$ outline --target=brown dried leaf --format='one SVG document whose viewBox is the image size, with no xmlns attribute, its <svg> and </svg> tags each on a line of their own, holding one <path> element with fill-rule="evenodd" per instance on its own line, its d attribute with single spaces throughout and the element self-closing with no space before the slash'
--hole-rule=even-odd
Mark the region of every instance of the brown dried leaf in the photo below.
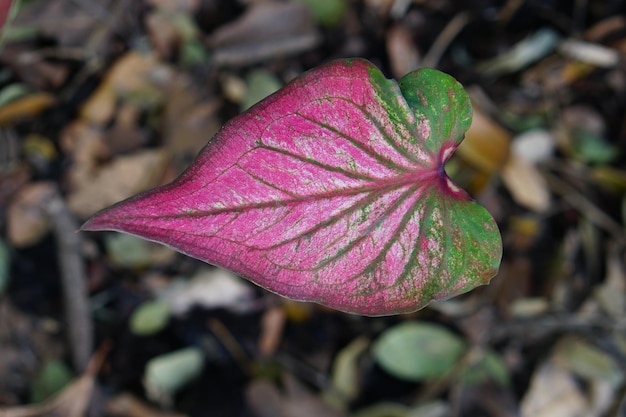
<svg viewBox="0 0 626 417">
<path fill-rule="evenodd" d="M 256 417 L 285 417 L 281 411 L 282 395 L 278 388 L 268 380 L 264 379 L 254 379 L 247 387 L 245 392 L 246 402 Z"/>
<path fill-rule="evenodd" d="M 550 195 L 546 180 L 541 175 L 536 167 L 522 158 L 512 154 L 502 170 L 502 179 L 516 202 L 525 207 L 537 212 L 544 212 L 550 207 Z"/>
<path fill-rule="evenodd" d="M 552 417 L 556 416 L 565 417 L 579 417 L 585 415 L 589 405 L 577 383 L 573 375 L 566 370 L 550 361 L 541 365 L 534 373 L 529 388 L 521 402 L 521 417 Z"/>
<path fill-rule="evenodd" d="M 46 60 L 36 52 L 27 49 L 24 45 L 17 44 L 15 45 L 9 45 L 0 51 L 0 62 L 13 70 L 23 82 L 38 89 L 55 89 L 60 87 L 66 81 L 70 70 L 68 64 L 48 61 Z"/>
<path fill-rule="evenodd" d="M 71 211 L 81 217 L 86 218 L 95 212 L 137 193 L 156 186 L 160 184 L 169 159 L 167 153 L 163 150 L 146 150 L 130 155 L 117 157 L 111 163 L 104 166 L 91 175 L 84 178 L 68 195 L 68 205 Z"/>
<path fill-rule="evenodd" d="M 572 417 L 598 417 L 606 415 L 609 408 L 615 396 L 619 394 L 617 388 L 623 384 L 624 376 L 615 360 L 604 351 L 581 339 L 573 337 L 566 336 L 557 342 L 550 356 L 535 372 L 531 380 L 529 389 L 522 400 L 521 405 L 522 417 L 551 417 L 555 416 Z"/>
<path fill-rule="evenodd" d="M 458 148 L 457 153 L 461 158 L 478 169 L 488 174 L 492 174 L 501 168 L 508 158 L 511 138 L 511 134 L 474 106 L 472 123 L 465 136 L 465 139 Z"/>
<path fill-rule="evenodd" d="M 285 374 L 283 380 L 283 384 L 285 388 L 284 394 L 273 384 L 267 380 L 259 379 L 252 381 L 246 390 L 246 401 L 257 417 L 345 417 L 345 414 L 330 407 L 313 394 L 293 376 L 289 374 Z"/>
<path fill-rule="evenodd" d="M 0 107 L 0 126 L 4 126 L 36 116 L 44 110 L 55 104 L 55 97 L 49 93 L 39 92 L 20 98 Z"/>
<path fill-rule="evenodd" d="M 36 182 L 25 186 L 22 190 L 21 189 L 10 203 L 7 215 L 7 235 L 11 244 L 15 247 L 23 247 L 32 245 L 38 243 L 49 231 L 51 226 L 50 221 L 43 208 L 45 201 L 51 198 L 55 193 L 56 188 L 54 184 L 50 182 Z"/>
<path fill-rule="evenodd" d="M 198 93 L 198 89 L 186 76 L 178 74 L 172 81 L 167 91 L 168 100 L 166 101 L 162 119 L 163 121 L 162 132 L 165 149 L 171 154 L 173 168 L 176 174 L 180 173 L 189 165 L 200 150 L 219 129 L 221 124 L 217 116 L 220 101 L 216 99 L 202 100 Z"/>
<path fill-rule="evenodd" d="M 164 13 L 157 11 L 152 11 L 145 17 L 145 23 L 150 39 L 160 58 L 166 60 L 172 57 L 181 40 L 181 38 L 176 28 Z"/>
<path fill-rule="evenodd" d="M 55 39 L 60 46 L 83 46 L 85 41 L 98 25 L 110 8 L 112 0 L 103 0 L 96 2 L 83 3 L 79 8 L 74 2 L 66 0 L 59 0 L 55 1 L 31 2 L 20 11 L 13 24 L 18 27 L 22 26 L 35 28 L 47 37 Z"/>
<path fill-rule="evenodd" d="M 421 55 L 413 40 L 411 31 L 401 24 L 396 24 L 388 30 L 386 44 L 393 76 L 398 79 L 410 72 L 418 68 L 421 60 Z"/>
<path fill-rule="evenodd" d="M 76 121 L 67 125 L 61 134 L 61 147 L 64 152 L 72 156 L 73 163 L 67 174 L 67 178 L 72 188 L 79 188 L 82 186 L 87 186 L 96 171 L 99 164 L 110 156 L 110 152 L 104 141 L 104 136 L 101 130 L 96 128 L 84 121 Z"/>
<path fill-rule="evenodd" d="M 261 2 L 252 4 L 239 19 L 216 30 L 210 40 L 210 46 L 215 49 L 213 57 L 214 62 L 219 65 L 245 65 L 290 54 L 299 53 L 314 47 L 322 40 L 316 28 L 309 9 L 305 4 L 290 2 Z"/>
<path fill-rule="evenodd" d="M 3 166 L 1 160 L 0 165 L 0 215 L 5 212 L 5 211 L 8 206 L 8 201 L 13 198 L 14 194 L 20 190 L 30 179 L 32 174 L 30 167 L 27 164 L 23 163 L 13 165 Z M 4 148 L 0 144 L 0 152 L 6 152 Z M 5 171 L 4 168 L 8 168 Z"/>
<path fill-rule="evenodd" d="M 148 105 L 160 102 L 163 98 L 163 93 L 158 84 L 164 79 L 169 80 L 170 71 L 167 66 L 159 62 L 153 54 L 142 54 L 132 50 L 120 58 L 108 72 L 107 76 L 87 102 L 83 106 L 81 110 L 81 117 L 90 122 L 100 125 L 105 124 L 111 120 L 115 112 L 116 103 L 118 99 L 132 96 L 141 103 Z"/>
<path fill-rule="evenodd" d="M 330 417 L 344 417 L 346 414 L 329 406 L 316 396 L 305 386 L 291 374 L 285 374 L 283 378 L 283 383 L 286 395 L 281 406 L 282 412 L 285 417 L 317 417 L 321 416 Z"/>
<path fill-rule="evenodd" d="M 147 142 L 147 132 L 140 125 L 141 110 L 136 105 L 129 103 L 123 103 L 119 108 L 115 122 L 111 129 L 107 130 L 105 136 L 105 140 L 111 154 L 127 153 L 136 150 L 142 145 Z"/>
<path fill-rule="evenodd" d="M 219 268 L 201 268 L 188 280 L 180 280 L 164 290 L 159 295 L 159 299 L 166 301 L 174 315 L 183 315 L 197 305 L 208 309 L 221 308 L 244 311 L 250 307 L 253 290 L 247 283 L 232 272 Z"/>
</svg>

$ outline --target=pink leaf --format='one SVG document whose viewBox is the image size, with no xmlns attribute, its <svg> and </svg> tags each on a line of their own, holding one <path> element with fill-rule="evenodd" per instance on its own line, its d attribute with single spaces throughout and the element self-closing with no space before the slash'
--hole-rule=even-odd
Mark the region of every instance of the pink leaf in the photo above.
<svg viewBox="0 0 626 417">
<path fill-rule="evenodd" d="M 343 311 L 369 315 L 382 315 L 414 311 L 433 301 L 447 298 L 486 283 L 496 274 L 502 253 L 499 231 L 491 216 L 448 178 L 442 166 L 459 144 L 471 121 L 471 108 L 468 97 L 458 82 L 437 70 L 423 69 L 410 73 L 398 82 L 387 80 L 377 68 L 363 59 L 335 61 L 306 73 L 229 123 L 208 143 L 188 170 L 173 183 L 135 196 L 95 215 L 83 226 L 83 230 L 116 230 L 166 244 L 188 255 L 231 270 L 269 290 L 293 299 L 318 302 Z"/>
<path fill-rule="evenodd" d="M 0 31 L 2 30 L 8 18 L 12 4 L 12 0 L 0 0 Z"/>
</svg>

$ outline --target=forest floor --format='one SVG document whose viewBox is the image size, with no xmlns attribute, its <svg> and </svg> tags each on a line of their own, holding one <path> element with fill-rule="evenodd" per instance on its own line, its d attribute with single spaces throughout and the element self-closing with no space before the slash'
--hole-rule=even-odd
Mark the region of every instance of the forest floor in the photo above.
<svg viewBox="0 0 626 417">
<path fill-rule="evenodd" d="M 626 416 L 626 2 L 612 1 L 298 0 L 287 1 L 233 0 L 21 0 L 4 27 L 0 47 L 0 416 L 66 416 L 427 417 L 461 416 L 524 417 Z M 435 67 L 452 75 L 469 91 L 475 118 L 464 142 L 445 169 L 491 213 L 501 229 L 504 251 L 501 267 L 491 284 L 408 315 L 372 318 L 346 314 L 317 305 L 286 300 L 231 274 L 153 243 L 115 233 L 76 232 L 82 222 L 99 210 L 136 193 L 175 179 L 223 124 L 308 69 L 344 57 L 364 57 L 380 68 L 387 77 L 397 79 L 419 67 Z"/>
</svg>

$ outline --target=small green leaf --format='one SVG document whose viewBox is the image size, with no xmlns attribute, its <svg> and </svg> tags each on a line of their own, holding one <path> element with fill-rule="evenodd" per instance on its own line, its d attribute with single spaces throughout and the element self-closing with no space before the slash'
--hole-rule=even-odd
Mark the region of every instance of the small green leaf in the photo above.
<svg viewBox="0 0 626 417">
<path fill-rule="evenodd" d="M 1 90 L 0 91 L 0 107 L 5 105 L 20 98 L 24 97 L 30 93 L 31 93 L 32 89 L 25 84 L 19 83 L 14 83 L 8 85 Z"/>
<path fill-rule="evenodd" d="M 398 378 L 416 382 L 444 376 L 453 368 L 466 348 L 466 344 L 464 340 L 444 327 L 430 323 L 414 322 L 404 322 L 385 331 L 375 343 L 373 353 L 378 364 L 388 373 Z"/>
<path fill-rule="evenodd" d="M 611 356 L 594 346 L 584 341 L 576 339 L 565 340 L 560 344 L 557 356 L 557 360 L 568 369 L 579 377 L 588 380 L 603 380 L 615 385 L 622 383 L 625 377 Z"/>
<path fill-rule="evenodd" d="M 510 386 L 510 376 L 506 365 L 500 355 L 493 351 L 487 351 L 475 362 L 468 364 L 463 370 L 461 374 L 461 380 L 464 384 L 474 386 L 489 382 L 494 382 L 501 386 Z"/>
<path fill-rule="evenodd" d="M 549 28 L 542 28 L 535 33 L 509 48 L 506 52 L 492 59 L 483 62 L 478 65 L 478 70 L 488 75 L 497 75 L 511 73 L 518 71 L 539 60 L 553 51 L 557 45 L 559 40 L 559 35 L 553 30 Z"/>
<path fill-rule="evenodd" d="M 130 329 L 134 334 L 144 336 L 153 334 L 159 332 L 166 326 L 169 321 L 171 313 L 171 310 L 167 302 L 159 300 L 145 302 L 135 309 L 130 320 Z"/>
<path fill-rule="evenodd" d="M 606 164 L 615 160 L 619 155 L 619 150 L 611 144 L 603 137 L 593 132 L 582 129 L 577 129 L 573 134 L 573 145 L 576 156 L 584 162 L 594 164 Z"/>
<path fill-rule="evenodd" d="M 200 40 L 196 39 L 191 39 L 184 42 L 182 46 L 182 50 L 180 54 L 180 60 L 183 66 L 187 67 L 199 64 L 208 60 L 209 55 L 205 47 Z"/>
<path fill-rule="evenodd" d="M 112 263 L 118 267 L 129 268 L 144 268 L 156 264 L 163 264 L 170 260 L 173 252 L 169 249 L 148 241 L 138 238 L 134 236 L 118 234 L 111 234 L 106 236 L 105 241 L 106 248 Z"/>
<path fill-rule="evenodd" d="M 0 238 L 0 294 L 1 296 L 9 281 L 9 276 L 10 256 L 8 248 L 5 242 Z"/>
<path fill-rule="evenodd" d="M 270 72 L 262 69 L 251 71 L 251 73 L 247 76 L 247 90 L 241 105 L 241 110 L 243 111 L 248 109 L 261 100 L 280 89 L 282 85 L 280 80 Z"/>
<path fill-rule="evenodd" d="M 73 376 L 66 364 L 59 360 L 52 360 L 47 362 L 37 375 L 33 383 L 31 391 L 31 402 L 38 403 L 43 401 L 49 398 L 53 395 L 59 392 L 72 381 Z"/>
<path fill-rule="evenodd" d="M 191 381 L 199 376 L 202 371 L 204 360 L 203 352 L 198 347 L 188 347 L 176 351 L 153 358 L 147 363 L 144 378 L 144 383 L 147 391 L 150 398 L 165 404 L 169 403 L 173 395 Z"/>
<path fill-rule="evenodd" d="M 333 364 L 332 375 L 332 384 L 329 390 L 324 393 L 324 397 L 325 401 L 339 409 L 345 409 L 350 401 L 354 400 L 358 396 L 359 390 L 359 359 L 370 345 L 370 341 L 364 337 L 359 337 L 342 349 L 337 355 Z"/>
<path fill-rule="evenodd" d="M 307 5 L 311 11 L 315 19 L 320 25 L 328 27 L 336 27 L 342 20 L 347 10 L 347 4 L 346 0 L 296 0 Z"/>
</svg>

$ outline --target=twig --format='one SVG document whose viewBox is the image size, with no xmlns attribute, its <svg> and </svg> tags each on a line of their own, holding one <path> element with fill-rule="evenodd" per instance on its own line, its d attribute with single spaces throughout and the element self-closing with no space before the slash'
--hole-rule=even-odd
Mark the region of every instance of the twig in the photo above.
<svg viewBox="0 0 626 417">
<path fill-rule="evenodd" d="M 111 6 L 110 11 L 105 18 L 101 19 L 86 41 L 84 47 L 82 47 L 85 63 L 81 70 L 78 72 L 64 92 L 65 98 L 73 95 L 80 85 L 91 75 L 100 71 L 105 61 L 101 55 L 102 46 L 112 31 L 114 26 L 124 17 L 124 13 L 128 10 L 128 6 L 131 4 L 131 0 L 116 0 Z"/>
<path fill-rule="evenodd" d="M 81 237 L 75 232 L 79 227 L 58 192 L 54 192 L 46 201 L 44 208 L 53 225 L 56 240 L 62 279 L 66 320 L 71 347 L 73 365 L 77 372 L 83 372 L 88 365 L 93 349 L 91 316 L 88 301 L 85 269 L 81 255 Z"/>
<path fill-rule="evenodd" d="M 606 414 L 607 417 L 623 417 L 624 410 L 626 410 L 626 383 L 622 382 L 622 384 L 620 388 L 614 397 L 609 409 Z"/>
<path fill-rule="evenodd" d="M 431 47 L 422 60 L 422 67 L 436 67 L 442 56 L 445 51 L 460 32 L 470 21 L 469 15 L 466 11 L 458 14 L 451 20 L 433 43 Z"/>
<path fill-rule="evenodd" d="M 603 229 L 623 247 L 626 246 L 626 238 L 622 226 L 603 211 L 586 198 L 573 187 L 553 174 L 545 173 L 549 185 L 552 190 L 558 194 L 573 207 L 577 209 L 593 223 L 597 226 Z"/>
<path fill-rule="evenodd" d="M 233 335 L 223 323 L 217 319 L 211 318 L 208 322 L 208 326 L 209 328 L 230 354 L 240 367 L 246 374 L 250 374 L 252 366 L 250 360 L 247 355 Z"/>
</svg>

